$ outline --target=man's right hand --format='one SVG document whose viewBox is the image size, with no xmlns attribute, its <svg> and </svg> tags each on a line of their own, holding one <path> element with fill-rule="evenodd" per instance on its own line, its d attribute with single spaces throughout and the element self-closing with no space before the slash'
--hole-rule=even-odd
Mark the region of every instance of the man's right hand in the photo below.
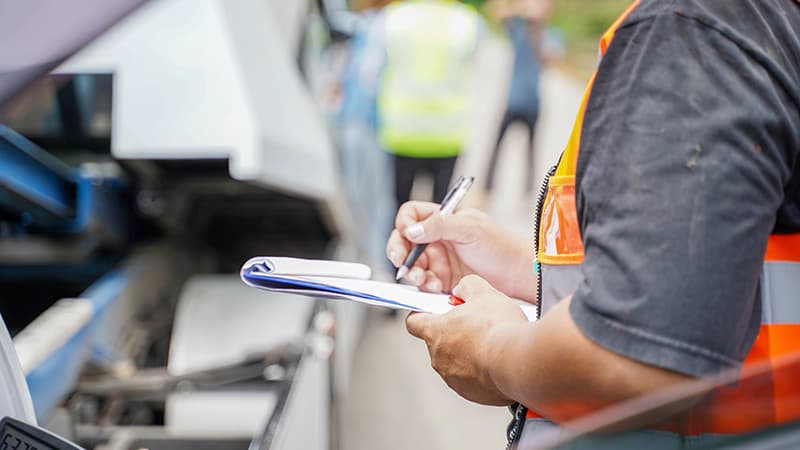
<svg viewBox="0 0 800 450">
<path fill-rule="evenodd" d="M 535 296 L 535 277 L 532 272 L 532 246 L 526 245 L 525 241 L 500 228 L 484 213 L 475 209 L 459 210 L 449 215 L 439 214 L 440 204 L 412 201 L 402 205 L 397 213 L 395 227 L 389 238 L 386 251 L 388 257 L 395 267 L 402 265 L 407 255 L 415 244 L 429 243 L 425 251 L 405 276 L 408 282 L 424 290 L 434 292 L 449 292 L 465 275 L 478 274 L 507 295 L 531 301 Z"/>
</svg>

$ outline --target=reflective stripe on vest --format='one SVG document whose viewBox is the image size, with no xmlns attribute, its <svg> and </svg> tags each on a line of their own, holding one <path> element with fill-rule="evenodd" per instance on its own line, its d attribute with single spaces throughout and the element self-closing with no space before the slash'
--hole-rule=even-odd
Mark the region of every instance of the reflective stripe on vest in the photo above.
<svg viewBox="0 0 800 450">
<path fill-rule="evenodd" d="M 800 419 L 800 367 L 783 367 L 762 378 L 760 382 L 722 388 L 716 390 L 686 412 L 656 428 L 688 435 L 741 433 Z M 537 259 L 541 267 L 542 287 L 542 309 L 545 313 L 556 303 L 574 292 L 581 278 L 579 265 L 583 258 L 583 250 L 575 204 L 575 173 L 580 143 L 580 133 L 586 106 L 594 80 L 594 76 L 585 93 L 572 134 L 554 176 L 550 180 L 548 191 L 539 221 L 539 238 Z M 768 242 L 760 284 L 763 317 L 759 333 L 744 363 L 745 367 L 766 363 L 774 364 L 787 354 L 800 350 L 800 246 L 800 233 L 785 235 L 771 235 Z M 601 41 L 601 54 L 605 53 L 617 28 L 638 5 L 637 0 L 606 34 Z M 541 417 L 530 410 L 527 418 Z"/>
<path fill-rule="evenodd" d="M 383 73 L 378 101 L 379 121 L 378 134 L 383 145 L 389 152 L 408 157 L 448 157 L 457 155 L 463 146 L 467 135 L 472 58 L 476 46 L 480 19 L 474 11 L 456 2 L 405 2 L 390 5 L 386 11 L 387 64 Z"/>
</svg>

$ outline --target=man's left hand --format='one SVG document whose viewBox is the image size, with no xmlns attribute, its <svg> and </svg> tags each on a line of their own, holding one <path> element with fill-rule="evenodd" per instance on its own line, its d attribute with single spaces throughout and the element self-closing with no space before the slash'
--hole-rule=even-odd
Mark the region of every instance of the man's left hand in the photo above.
<svg viewBox="0 0 800 450">
<path fill-rule="evenodd" d="M 409 333 L 425 341 L 428 347 L 432 366 L 452 389 L 465 398 L 476 403 L 500 406 L 514 402 L 498 389 L 491 377 L 492 361 L 497 355 L 492 350 L 491 338 L 493 333 L 501 328 L 517 326 L 528 323 L 526 316 L 515 302 L 494 288 L 486 280 L 474 275 L 470 275 L 462 279 L 452 292 L 466 302 L 446 314 L 411 313 L 405 321 Z"/>
</svg>

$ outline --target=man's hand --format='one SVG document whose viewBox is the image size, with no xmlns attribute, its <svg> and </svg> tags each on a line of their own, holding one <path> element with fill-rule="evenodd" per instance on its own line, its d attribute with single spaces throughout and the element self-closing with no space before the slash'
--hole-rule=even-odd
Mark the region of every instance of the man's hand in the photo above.
<svg viewBox="0 0 800 450">
<path fill-rule="evenodd" d="M 479 276 L 467 276 L 455 288 L 455 294 L 464 300 L 464 304 L 443 315 L 411 313 L 406 320 L 408 332 L 426 341 L 433 367 L 453 390 L 468 400 L 487 405 L 506 405 L 515 400 L 558 422 L 563 422 L 624 400 L 653 392 L 690 379 L 686 376 L 648 365 L 609 351 L 586 338 L 573 322 L 569 312 L 571 299 L 567 298 L 556 305 L 538 321 L 530 323 L 516 303 L 499 292 Z"/>
<path fill-rule="evenodd" d="M 392 263 L 399 268 L 415 244 L 429 243 L 425 251 L 405 276 L 406 280 L 423 290 L 434 292 L 452 292 L 453 287 L 466 275 L 475 274 L 480 275 L 506 294 L 525 300 L 534 301 L 536 279 L 532 269 L 532 247 L 525 240 L 507 232 L 492 222 L 486 214 L 474 209 L 459 210 L 450 215 L 439 214 L 439 204 L 411 201 L 401 206 L 397 213 L 395 227 L 387 243 L 386 253 Z"/>
<path fill-rule="evenodd" d="M 445 315 L 436 315 L 424 313 L 411 313 L 406 320 L 407 329 L 413 335 L 426 341 L 429 350 L 432 366 L 452 389 L 465 398 L 480 404 L 493 405 L 507 405 L 513 402 L 499 390 L 492 380 L 490 375 L 492 356 L 488 343 L 492 332 L 498 328 L 527 323 L 527 318 L 516 303 L 492 287 L 488 282 L 476 275 L 464 277 L 452 292 L 466 302 Z"/>
</svg>

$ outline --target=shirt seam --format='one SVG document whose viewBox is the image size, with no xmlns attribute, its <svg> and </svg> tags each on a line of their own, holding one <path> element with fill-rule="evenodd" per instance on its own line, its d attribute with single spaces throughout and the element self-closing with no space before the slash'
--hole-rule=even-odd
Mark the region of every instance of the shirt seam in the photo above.
<svg viewBox="0 0 800 450">
<path fill-rule="evenodd" d="M 661 9 L 642 15 L 644 16 L 633 18 L 641 9 L 642 7 L 641 3 L 635 10 L 615 31 L 615 33 L 619 31 L 627 28 L 636 26 L 645 22 L 651 21 L 662 15 L 677 13 L 672 8 L 675 4 L 677 0 L 670 0 L 668 5 L 661 5 Z"/>
<path fill-rule="evenodd" d="M 748 43 L 745 39 L 739 38 L 723 27 L 718 26 L 702 16 L 690 14 L 673 9 L 678 0 L 671 0 L 669 5 L 665 5 L 659 11 L 655 11 L 628 23 L 623 23 L 616 31 L 636 26 L 646 22 L 652 21 L 659 17 L 670 15 L 683 20 L 693 22 L 703 28 L 714 32 L 746 54 L 751 61 L 770 73 L 781 86 L 789 98 L 800 108 L 800 97 L 794 94 L 796 88 L 792 80 L 788 78 L 781 67 L 777 67 L 764 57 L 763 52 Z"/>
<path fill-rule="evenodd" d="M 676 0 L 672 0 L 669 6 L 665 6 L 662 10 L 656 11 L 641 17 L 635 19 L 630 22 L 624 22 L 616 31 L 622 30 L 640 25 L 646 22 L 651 22 L 659 17 L 666 16 L 674 16 L 680 19 L 695 22 L 703 28 L 714 31 L 720 35 L 726 40 L 730 42 L 744 51 L 752 57 L 752 53 L 757 53 L 756 49 L 746 45 L 746 43 L 732 35 L 726 30 L 717 26 L 706 19 L 702 17 L 675 10 L 670 8 L 676 3 Z"/>
</svg>

